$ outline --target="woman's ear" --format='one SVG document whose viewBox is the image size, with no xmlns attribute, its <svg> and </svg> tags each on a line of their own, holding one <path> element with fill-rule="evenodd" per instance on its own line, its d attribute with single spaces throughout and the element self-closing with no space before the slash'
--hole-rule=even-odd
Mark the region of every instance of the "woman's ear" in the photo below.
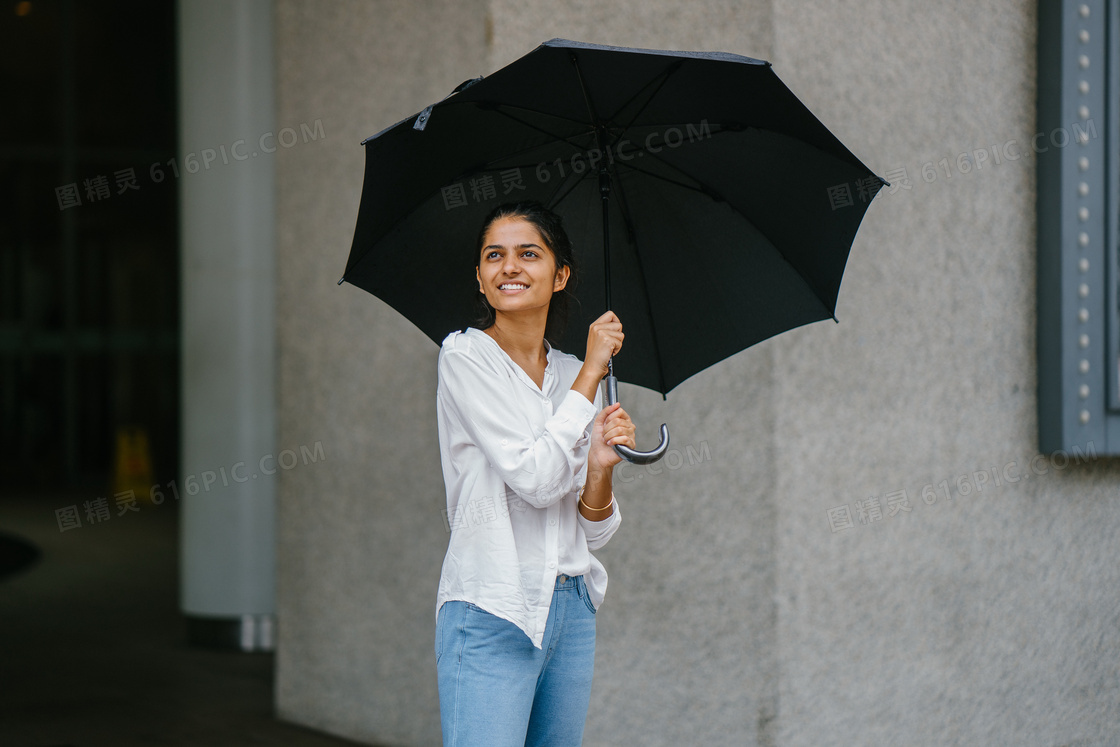
<svg viewBox="0 0 1120 747">
<path fill-rule="evenodd" d="M 554 284 L 554 292 L 557 292 L 565 288 L 571 273 L 571 266 L 565 265 L 560 268 L 557 272 Z"/>
</svg>

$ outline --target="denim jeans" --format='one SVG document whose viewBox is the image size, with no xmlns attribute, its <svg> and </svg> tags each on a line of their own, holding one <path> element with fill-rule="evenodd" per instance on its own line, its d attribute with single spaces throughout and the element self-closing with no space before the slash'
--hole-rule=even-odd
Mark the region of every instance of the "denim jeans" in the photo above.
<svg viewBox="0 0 1120 747">
<path fill-rule="evenodd" d="M 595 644 L 595 613 L 582 577 L 558 576 L 549 612 L 541 650 L 515 625 L 462 600 L 446 602 L 438 612 L 435 645 L 442 731 L 444 747 L 520 747 L 524 745 L 548 745 L 552 747 L 580 745 L 590 698 Z"/>
</svg>

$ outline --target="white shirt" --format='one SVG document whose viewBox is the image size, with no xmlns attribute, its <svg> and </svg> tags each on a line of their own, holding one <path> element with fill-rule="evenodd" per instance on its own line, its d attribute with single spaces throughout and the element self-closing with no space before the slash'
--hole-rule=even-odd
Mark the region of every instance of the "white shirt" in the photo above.
<svg viewBox="0 0 1120 747">
<path fill-rule="evenodd" d="M 548 347 L 543 383 L 541 389 L 486 332 L 472 328 L 452 333 L 444 340 L 438 360 L 437 417 L 450 539 L 441 574 L 436 610 L 449 600 L 468 601 L 518 626 L 540 649 L 557 575 L 584 576 L 592 604 L 598 609 L 608 584 L 604 567 L 589 551 L 602 547 L 616 531 L 622 518 L 616 500 L 612 515 L 601 521 L 590 521 L 577 512 L 578 492 L 585 482 L 591 430 L 602 399 L 597 391 L 594 405 L 571 387 L 583 364 L 576 357 Z"/>
</svg>

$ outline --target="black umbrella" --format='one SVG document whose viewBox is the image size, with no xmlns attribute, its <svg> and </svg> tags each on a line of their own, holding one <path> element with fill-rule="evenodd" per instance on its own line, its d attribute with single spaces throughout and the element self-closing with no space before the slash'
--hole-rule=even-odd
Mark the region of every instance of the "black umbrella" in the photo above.
<svg viewBox="0 0 1120 747">
<path fill-rule="evenodd" d="M 500 202 L 536 199 L 562 215 L 579 261 L 579 281 L 568 285 L 578 300 L 564 337 L 549 341 L 565 351 L 582 352 L 589 324 L 609 308 L 623 321 L 626 336 L 621 379 L 664 394 L 699 371 L 764 339 L 814 321 L 832 318 L 850 246 L 871 200 L 884 183 L 835 138 L 775 75 L 769 63 L 733 54 L 672 52 L 611 47 L 554 39 L 490 76 L 466 81 L 444 100 L 364 141 L 367 162 L 356 230 L 343 278 L 388 302 L 439 344 L 449 332 L 468 325 L 475 312 L 474 239 L 485 215 Z M 661 446 L 647 456 L 620 448 L 630 461 L 646 462 L 664 453 L 668 434 L 663 424 Z M 609 403 L 617 399 L 613 368 L 607 380 Z"/>
</svg>

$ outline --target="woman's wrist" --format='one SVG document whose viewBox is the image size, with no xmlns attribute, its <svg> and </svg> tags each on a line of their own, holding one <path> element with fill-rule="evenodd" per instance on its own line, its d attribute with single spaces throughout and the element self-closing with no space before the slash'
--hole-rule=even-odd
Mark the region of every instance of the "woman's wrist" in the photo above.
<svg viewBox="0 0 1120 747">
<path fill-rule="evenodd" d="M 590 367 L 585 363 L 582 367 L 570 389 L 580 392 L 590 402 L 594 404 L 600 381 L 602 380 L 603 375 L 592 367 Z"/>
<path fill-rule="evenodd" d="M 614 500 L 613 492 L 611 493 L 609 502 L 605 506 L 597 507 L 588 506 L 583 499 L 583 490 L 581 490 L 578 501 L 581 508 L 594 514 L 601 514 L 613 508 Z M 611 514 L 605 514 L 605 516 L 609 516 Z"/>
<path fill-rule="evenodd" d="M 590 520 L 597 521 L 605 519 L 613 513 L 613 504 L 614 500 L 612 485 L 613 467 L 594 467 L 589 464 L 585 486 L 579 491 L 578 507 L 581 513 Z"/>
<path fill-rule="evenodd" d="M 602 466 L 593 464 L 589 461 L 585 483 L 585 489 L 589 492 L 605 487 L 605 494 L 609 496 L 613 478 L 613 465 L 609 466 Z"/>
</svg>

